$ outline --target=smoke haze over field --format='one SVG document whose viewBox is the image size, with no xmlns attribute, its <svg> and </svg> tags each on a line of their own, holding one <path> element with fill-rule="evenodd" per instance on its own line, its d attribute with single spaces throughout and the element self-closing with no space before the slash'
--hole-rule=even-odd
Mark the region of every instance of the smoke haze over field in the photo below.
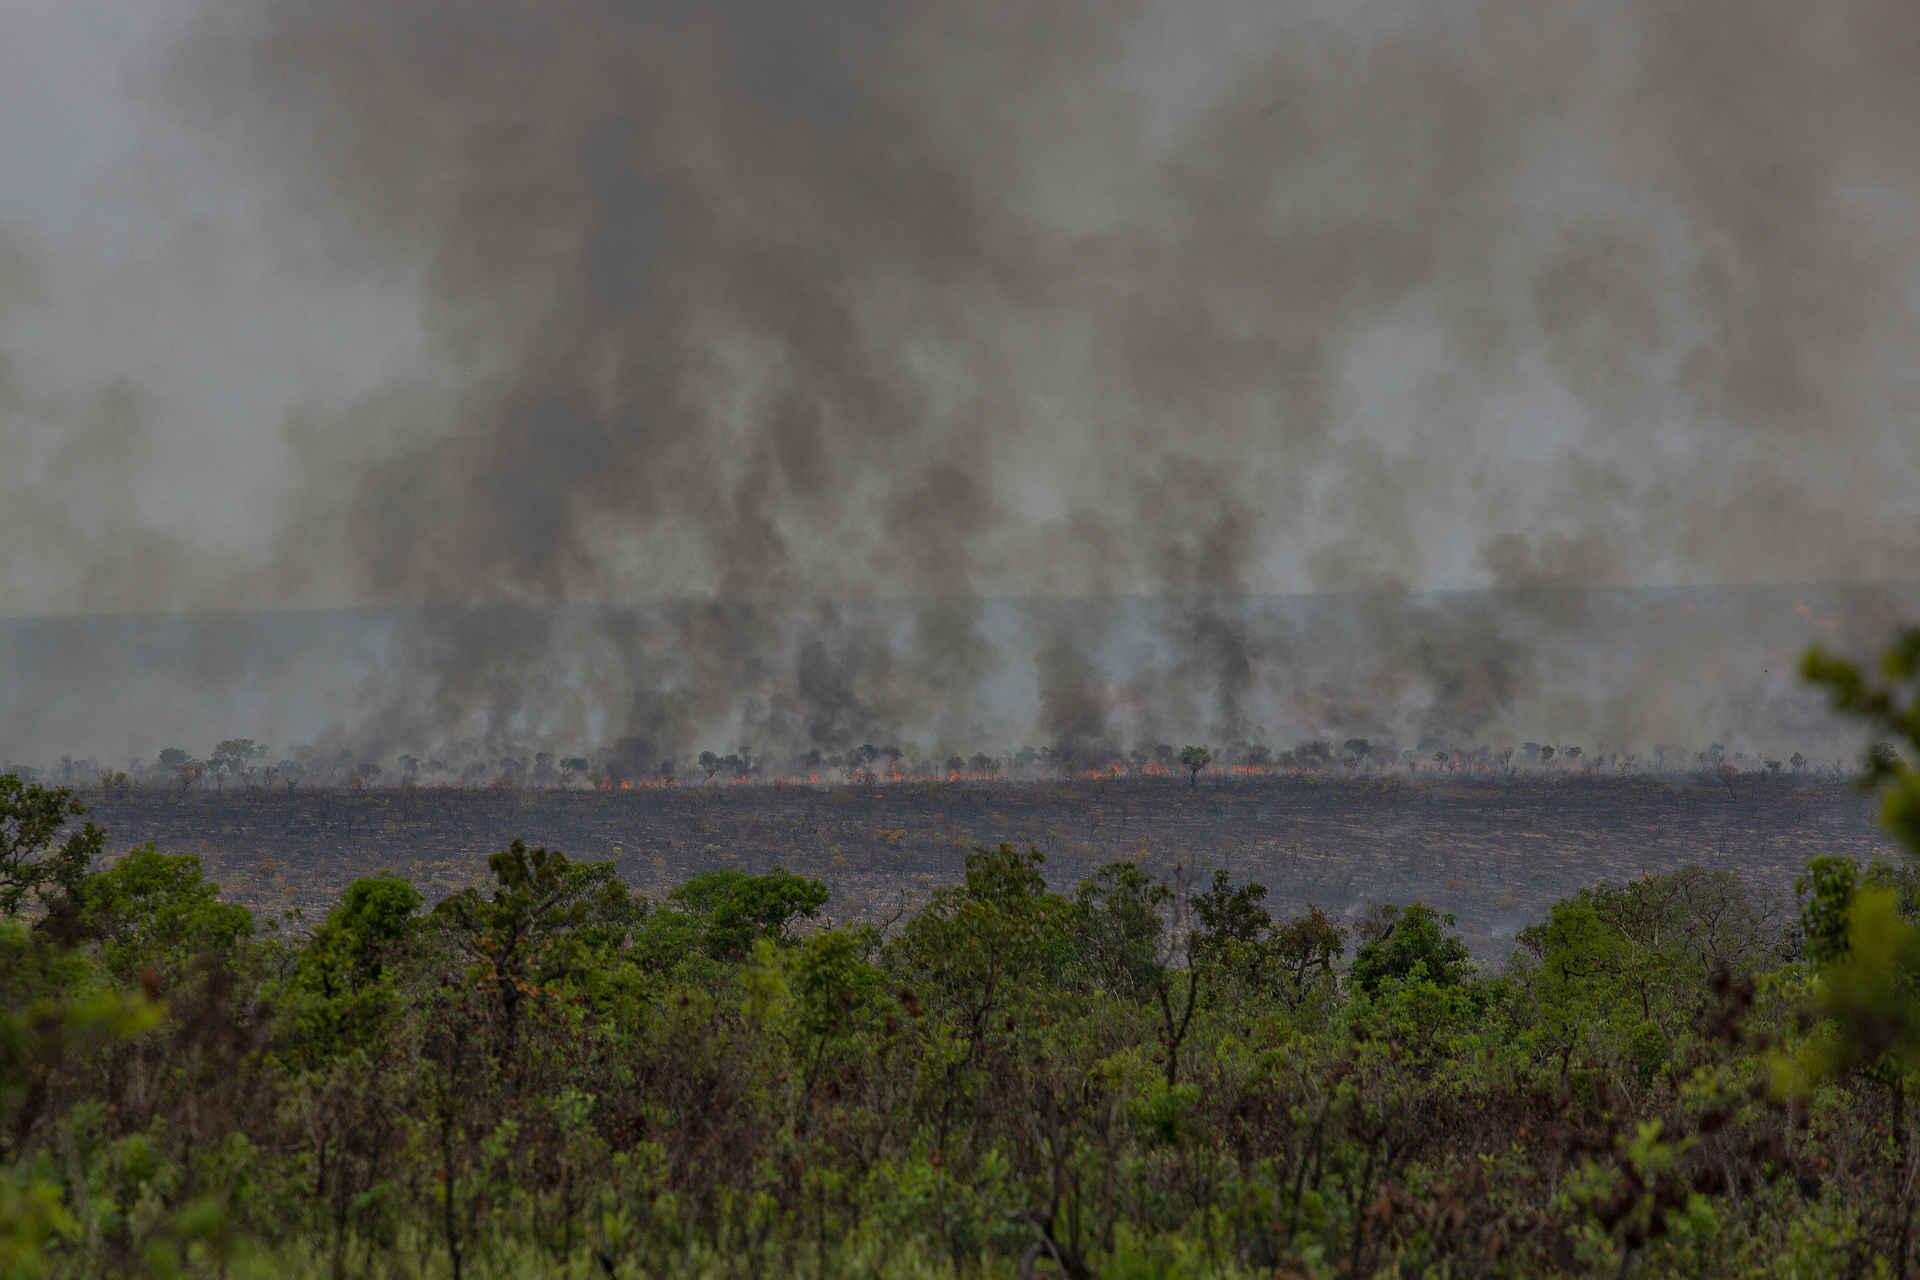
<svg viewBox="0 0 1920 1280">
<path fill-rule="evenodd" d="M 635 607 L 549 606 L 0 620 L 0 668 L 34 675 L 0 689 L 0 759 L 45 764 L 66 753 L 118 766 L 176 744 L 201 753 L 224 737 L 244 735 L 333 767 L 412 754 L 460 769 L 544 750 L 560 756 L 601 749 L 630 776 L 650 776 L 659 762 L 745 748 L 774 772 L 792 772 L 810 751 L 832 759 L 863 743 L 902 746 L 923 765 L 983 751 L 1006 761 L 1023 745 L 1045 745 L 1086 767 L 1136 745 L 1207 740 L 1224 754 L 1236 741 L 1283 749 L 1308 740 L 1362 736 L 1390 750 L 1514 746 L 1526 739 L 1651 758 L 1662 743 L 1697 751 L 1712 742 L 1782 760 L 1797 750 L 1827 762 L 1862 745 L 1794 675 L 1798 650 L 1812 637 L 1855 648 L 1920 610 L 1920 591 L 1887 589 L 1715 588 L 1490 593 L 872 602 L 829 606 L 672 604 Z"/>
<path fill-rule="evenodd" d="M 1740 733 L 1763 743 L 1814 730 L 1786 666 L 1808 638 L 1875 639 L 1910 593 L 1621 593 L 1616 588 L 1910 581 L 1920 522 L 1919 12 L 1908 3 L 1191 3 L 624 4 L 609 0 L 164 0 L 131 17 L 27 6 L 0 64 L 0 432 L 0 614 L 195 614 L 179 623 L 17 623 L 0 750 L 123 753 L 129 735 L 321 737 L 372 752 L 531 741 L 828 751 L 891 735 L 935 748 L 1369 731 L 1398 738 L 1566 735 L 1628 746 Z"/>
</svg>

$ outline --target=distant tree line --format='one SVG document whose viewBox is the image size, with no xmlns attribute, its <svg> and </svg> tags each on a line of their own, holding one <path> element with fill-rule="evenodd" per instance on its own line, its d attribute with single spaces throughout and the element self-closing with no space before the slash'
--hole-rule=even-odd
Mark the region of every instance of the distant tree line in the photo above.
<svg viewBox="0 0 1920 1280">
<path fill-rule="evenodd" d="M 596 788 L 779 781 L 789 783 L 976 782 L 1098 777 L 1185 776 L 1193 786 L 1207 769 L 1217 776 L 1280 774 L 1412 777 L 1697 775 L 1730 783 L 1741 777 L 1776 776 L 1837 780 L 1854 775 L 1855 764 L 1838 760 L 1817 761 L 1799 750 L 1780 758 L 1713 745 L 1697 750 L 1664 743 L 1646 751 L 1541 743 L 1452 745 L 1433 737 L 1403 748 L 1386 739 L 1352 737 L 1341 741 L 1309 737 L 1284 750 L 1242 740 L 1223 745 L 1147 743 L 1126 750 L 1098 745 L 1025 746 L 1005 753 L 928 753 L 894 744 L 863 743 L 838 753 L 814 749 L 792 756 L 769 756 L 745 746 L 659 759 L 629 740 L 598 751 L 400 753 L 373 758 L 345 749 L 300 748 L 280 757 L 252 739 L 225 739 L 200 755 L 174 745 L 118 770 L 86 758 L 62 757 L 51 766 L 5 765 L 16 776 L 110 797 L 142 790 L 282 792 L 314 787 Z"/>
</svg>

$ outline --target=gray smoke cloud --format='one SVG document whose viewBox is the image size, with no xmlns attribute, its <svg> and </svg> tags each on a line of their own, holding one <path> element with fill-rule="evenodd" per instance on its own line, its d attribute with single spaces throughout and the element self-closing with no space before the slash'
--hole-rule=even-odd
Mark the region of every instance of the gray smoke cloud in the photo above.
<svg viewBox="0 0 1920 1280">
<path fill-rule="evenodd" d="M 1790 650 L 1823 631 L 1771 593 L 1688 613 L 1662 596 L 1610 597 L 1607 588 L 1907 581 L 1920 525 L 1917 231 L 1920 16 L 1906 3 L 1378 3 L 876 4 L 175 0 L 130 35 L 39 23 L 93 52 L 101 131 L 141 143 L 116 220 L 63 231 L 55 197 L 0 226 L 0 405 L 28 463 L 0 484 L 0 580 L 15 613 L 356 608 L 383 611 L 321 661 L 253 656 L 257 680 L 193 730 L 321 735 L 362 752 L 618 742 L 637 761 L 713 748 L 830 753 L 893 737 L 941 751 L 1042 740 L 1082 756 L 1146 739 L 1364 732 L 1405 741 L 1574 733 L 1615 743 L 1807 731 Z M 35 675 L 11 691 L 13 751 L 83 718 L 53 705 L 94 659 L 39 648 Z M 163 678 L 197 691 L 231 689 L 233 622 L 178 641 Z M 54 173 L 46 145 L 1 133 L 17 173 Z M 1898 610 L 1885 593 L 1847 606 L 1854 632 Z M 87 321 L 80 293 L 149 321 Z"/>
</svg>

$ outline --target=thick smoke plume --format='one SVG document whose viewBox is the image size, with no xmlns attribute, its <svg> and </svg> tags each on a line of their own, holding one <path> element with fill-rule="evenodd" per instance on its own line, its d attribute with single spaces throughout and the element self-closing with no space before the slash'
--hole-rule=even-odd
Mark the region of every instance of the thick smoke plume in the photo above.
<svg viewBox="0 0 1920 1280">
<path fill-rule="evenodd" d="M 203 338 L 256 308 L 283 318 L 233 375 L 251 407 L 212 450 L 251 464 L 184 474 L 165 447 L 202 400 L 150 393 L 102 347 L 91 381 L 10 361 L 0 395 L 33 463 L 0 487 L 13 613 L 349 607 L 384 610 L 319 677 L 288 660 L 199 726 L 326 736 L 366 752 L 567 740 L 662 758 L 703 748 L 833 752 L 891 736 L 936 751 L 1039 740 L 1073 753 L 1186 734 L 1223 740 L 1363 731 L 1404 740 L 1560 733 L 1627 743 L 1805 728 L 1786 665 L 1815 627 L 1770 593 L 1755 631 L 1620 587 L 1908 581 L 1918 514 L 1919 13 L 1909 3 L 1416 3 L 833 4 L 258 0 L 184 5 L 131 52 L 124 82 L 167 132 L 145 199 L 197 230 L 143 247 L 146 274 L 113 284 Z M 21 352 L 68 282 L 32 226 L 0 240 L 0 350 Z M 14 696 L 13 751 L 55 728 L 117 753 L 34 689 L 60 689 L 61 646 Z M 248 662 L 189 637 L 165 678 L 218 689 Z M 229 227 L 255 271 L 234 284 L 210 228 Z M 226 372 L 187 335 L 180 356 L 215 388 Z M 196 500 L 148 519 L 158 478 Z M 343 691 L 316 711 L 288 691 L 332 679 Z M 1852 597 L 1851 625 L 1888 608 Z"/>
</svg>

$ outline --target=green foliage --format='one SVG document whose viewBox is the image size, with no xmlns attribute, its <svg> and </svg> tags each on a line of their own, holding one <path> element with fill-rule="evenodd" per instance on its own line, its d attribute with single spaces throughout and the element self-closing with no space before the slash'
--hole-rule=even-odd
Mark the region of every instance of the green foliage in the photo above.
<svg viewBox="0 0 1920 1280">
<path fill-rule="evenodd" d="M 61 1186 L 47 1178 L 29 1176 L 26 1170 L 15 1168 L 0 1177 L 0 1274 L 23 1280 L 34 1280 L 55 1274 L 54 1252 L 60 1244 L 79 1238 L 81 1226 L 64 1199 Z"/>
<path fill-rule="evenodd" d="M 1178 1079 L 1180 1054 L 1199 1004 L 1206 968 L 1199 962 L 1204 936 L 1191 925 L 1192 909 L 1187 898 L 1135 865 L 1122 862 L 1103 867 L 1076 892 L 1073 924 L 1082 968 L 1093 975 L 1098 989 L 1123 999 L 1145 1000 L 1159 1013 L 1159 1043 L 1168 1087 Z"/>
<path fill-rule="evenodd" d="M 1822 1034 L 1803 1041 L 1782 1060 L 1781 1078 L 1788 1087 L 1804 1092 L 1832 1074 L 1872 1066 L 1884 1073 L 1909 1071 L 1920 1065 L 1920 1027 L 1915 982 L 1920 962 L 1920 931 L 1910 921 L 1915 897 L 1889 868 L 1874 868 L 1863 878 L 1857 867 L 1836 859 L 1817 859 L 1796 885 L 1803 898 L 1801 923 L 1806 952 L 1821 967 L 1810 1003 L 1825 1020 Z M 1861 786 L 1880 793 L 1882 822 L 1913 858 L 1920 861 L 1920 771 L 1897 748 L 1920 754 L 1920 628 L 1904 628 L 1881 656 L 1878 681 L 1854 663 L 1816 648 L 1802 662 L 1803 677 L 1828 689 L 1835 708 L 1864 722 L 1871 731 L 1893 735 L 1869 748 Z"/>
<path fill-rule="evenodd" d="M 469 952 L 496 960 L 518 973 L 530 953 L 559 940 L 606 944 L 620 942 L 639 909 L 609 863 L 573 864 L 562 853 L 515 842 L 509 849 L 490 856 L 489 865 L 497 885 L 492 895 L 484 897 L 472 887 L 442 901 L 432 911 L 430 919 Z"/>
<path fill-rule="evenodd" d="M 854 1039 L 861 1030 L 869 1030 L 878 1021 L 879 999 L 886 985 L 886 974 L 872 959 L 877 943 L 871 931 L 838 929 L 808 937 L 797 953 L 794 984 L 799 1024 L 804 1034 L 823 1039 L 838 1037 Z"/>
<path fill-rule="evenodd" d="M 410 884 L 387 872 L 351 883 L 306 950 L 306 956 L 324 957 L 323 965 L 333 968 L 345 985 L 357 985 L 379 979 L 385 957 L 410 934 L 423 899 Z"/>
<path fill-rule="evenodd" d="M 198 858 L 192 855 L 166 856 L 147 844 L 129 852 L 110 868 L 87 878 L 79 888 L 78 921 L 87 936 L 102 940 L 103 955 L 110 971 L 121 981 L 131 981 L 148 968 L 165 978 L 178 978 L 198 956 L 227 960 L 240 940 L 252 934 L 254 921 L 245 907 L 219 901 L 219 886 L 205 879 Z"/>
<path fill-rule="evenodd" d="M 1267 893 L 1266 886 L 1252 883 L 1234 888 L 1225 869 L 1215 869 L 1209 891 L 1194 897 L 1195 915 L 1203 936 L 1202 951 L 1230 942 L 1251 943 L 1258 942 L 1272 924 L 1271 916 L 1261 904 Z"/>
<path fill-rule="evenodd" d="M 1889 1058 L 1905 1070 L 1920 1068 L 1920 929 L 1902 916 L 1896 894 L 1882 889 L 1865 889 L 1854 894 L 1847 911 L 1845 947 L 1822 966 L 1812 1002 L 1815 1012 L 1829 1024 L 1830 1034 L 1804 1041 L 1796 1063 L 1804 1083 L 1873 1065 Z"/>
<path fill-rule="evenodd" d="M 371 1050 L 379 1043 L 399 999 L 389 970 L 415 935 L 421 898 L 409 883 L 389 874 L 354 881 L 299 954 L 283 1009 L 295 1042 L 321 1061 L 356 1048 Z"/>
<path fill-rule="evenodd" d="M 0 916 L 18 915 L 31 897 L 44 906 L 57 909 L 60 899 L 72 896 L 102 850 L 104 836 L 90 823 L 60 839 L 71 818 L 81 816 L 85 810 L 67 789 L 43 787 L 23 781 L 15 774 L 0 774 Z"/>
<path fill-rule="evenodd" d="M 1276 987 L 1289 1007 L 1298 1007 L 1312 996 L 1316 989 L 1326 991 L 1332 983 L 1335 963 L 1344 953 L 1346 933 L 1318 907 L 1312 907 L 1305 916 L 1278 924 L 1271 931 L 1267 951 L 1277 972 Z"/>
<path fill-rule="evenodd" d="M 1856 664 L 1816 647 L 1805 656 L 1801 667 L 1804 679 L 1826 688 L 1836 710 L 1861 720 L 1872 732 L 1892 734 L 1892 742 L 1876 743 L 1867 755 L 1863 786 L 1880 792 L 1882 822 L 1910 853 L 1920 857 L 1920 773 L 1913 760 L 1920 757 L 1920 626 L 1903 628 L 1880 657 L 1878 682 Z M 1904 757 L 1895 747 L 1905 746 Z"/>
<path fill-rule="evenodd" d="M 1371 993 L 1388 981 L 1426 980 L 1442 987 L 1464 982 L 1471 969 L 1471 955 L 1459 936 L 1445 932 L 1455 925 L 1454 917 L 1419 903 L 1404 907 L 1383 905 L 1365 925 L 1367 940 L 1357 949 L 1351 973 L 1356 988 Z"/>
<path fill-rule="evenodd" d="M 32 1117 L 46 1106 L 45 1085 L 73 1059 L 103 1041 L 140 1034 L 159 1022 L 159 1009 L 143 991 L 119 989 L 110 984 L 97 961 L 83 951 L 55 945 L 42 933 L 30 932 L 20 921 L 0 919 L 0 1122 L 0 1134 L 18 1134 L 30 1126 Z"/>
<path fill-rule="evenodd" d="M 642 910 L 617 877 L 612 863 L 573 863 L 561 853 L 517 842 L 488 859 L 497 886 L 489 897 L 471 887 L 438 903 L 427 920 L 439 937 L 467 962 L 463 983 L 442 986 L 438 1013 L 444 1038 L 437 1042 L 445 1054 L 440 1089 L 452 1090 L 463 1055 L 477 1047 L 465 1028 L 452 1025 L 458 1017 L 483 1011 L 486 1028 L 496 1037 L 488 1047 L 495 1059 L 516 1059 L 529 1018 L 545 1013 L 558 987 L 589 981 L 623 943 Z M 482 1001 L 479 1009 L 461 1008 L 461 1001 Z"/>
<path fill-rule="evenodd" d="M 1801 876 L 1796 879 L 1795 887 L 1802 900 L 1800 923 L 1804 951 L 1811 960 L 1821 964 L 1833 962 L 1849 951 L 1849 917 L 1859 880 L 1859 866 L 1849 859 L 1823 855 L 1809 861 Z"/>
<path fill-rule="evenodd" d="M 1707 1034 L 1720 1011 L 1713 994 L 1715 980 L 1749 979 L 1782 963 L 1789 953 L 1784 923 L 1729 874 L 1687 867 L 1663 876 L 1647 876 L 1621 886 L 1596 886 L 1553 906 L 1548 920 L 1523 930 L 1518 938 L 1515 972 L 1541 1015 L 1531 1033 L 1556 1056 L 1563 1074 L 1575 1056 L 1617 1058 L 1643 1084 L 1666 1065 L 1681 1038 Z M 1618 1053 L 1601 1053 L 1600 1044 L 1620 1044 Z"/>
<path fill-rule="evenodd" d="M 1073 931 L 1081 964 L 1099 988 L 1130 1000 L 1152 992 L 1158 970 L 1162 967 L 1161 942 L 1167 928 L 1163 916 L 1174 895 L 1167 886 L 1134 864 L 1123 862 L 1106 865 L 1079 886 L 1074 899 Z"/>
<path fill-rule="evenodd" d="M 962 1062 L 974 1063 L 1000 1029 L 993 1020 L 1028 991 L 1058 981 L 1069 958 L 1073 909 L 1069 901 L 1049 891 L 1040 869 L 1045 859 L 1036 849 L 1022 853 L 1003 843 L 994 850 L 976 849 L 967 856 L 964 884 L 937 890 L 926 908 L 910 921 L 887 950 L 892 965 L 909 983 L 903 1003 L 916 1007 L 925 998 L 966 1038 Z"/>
<path fill-rule="evenodd" d="M 1842 957 L 1849 948 L 1848 921 L 1856 892 L 1863 888 L 1895 894 L 1901 916 L 1911 921 L 1920 917 L 1920 880 L 1911 868 L 1898 868 L 1879 861 L 1864 869 L 1850 859 L 1824 855 L 1810 860 L 1794 886 L 1801 900 L 1799 927 L 1802 949 L 1807 958 L 1822 965 Z"/>
<path fill-rule="evenodd" d="M 814 918 L 829 896 L 821 881 L 790 874 L 776 867 L 767 874 L 753 875 L 728 869 L 700 873 L 673 892 L 669 899 L 692 916 L 708 955 L 717 960 L 736 960 L 748 954 L 757 940 L 764 938 L 783 943 L 791 942 L 790 931 L 796 921 Z"/>
<path fill-rule="evenodd" d="M 1207 747 L 1199 745 L 1187 745 L 1181 749 L 1177 758 L 1180 765 L 1190 772 L 1190 785 L 1197 786 L 1197 775 L 1213 761 L 1213 755 Z"/>
</svg>

